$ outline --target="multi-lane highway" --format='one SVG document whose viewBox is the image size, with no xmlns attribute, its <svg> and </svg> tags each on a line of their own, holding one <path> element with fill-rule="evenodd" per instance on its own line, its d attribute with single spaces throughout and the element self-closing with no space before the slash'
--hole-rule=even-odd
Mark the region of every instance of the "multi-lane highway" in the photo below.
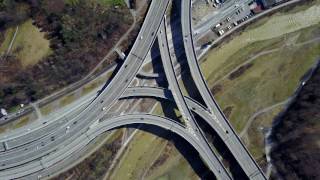
<svg viewBox="0 0 320 180">
<path fill-rule="evenodd" d="M 29 174 L 30 172 L 39 170 L 39 166 L 35 166 L 35 164 L 39 158 L 44 159 L 43 161 L 51 154 L 60 153 L 64 151 L 67 144 L 74 142 L 86 132 L 92 123 L 102 117 L 104 113 L 103 110 L 108 110 L 117 100 L 129 85 L 139 70 L 146 55 L 154 41 L 161 22 L 168 6 L 169 0 L 165 0 L 161 1 L 152 1 L 144 23 L 134 44 L 127 58 L 117 74 L 112 80 L 90 104 L 80 113 L 66 119 L 67 123 L 62 123 L 63 125 L 58 127 L 52 126 L 44 126 L 49 127 L 51 131 L 41 128 L 13 139 L 3 142 L 7 151 L 1 152 L 0 163 L 1 165 L 0 178 L 6 179 L 10 179 L 12 174 L 15 177 L 20 177 Z M 46 167 L 43 162 L 41 163 L 42 168 Z M 55 123 L 59 123 L 61 121 L 55 121 Z"/>
<path fill-rule="evenodd" d="M 266 178 L 262 171 L 239 138 L 236 133 L 231 126 L 216 102 L 211 93 L 201 72 L 197 59 L 193 42 L 192 26 L 191 19 L 191 0 L 182 1 L 181 14 L 182 34 L 183 32 L 184 41 L 183 39 L 187 59 L 190 71 L 193 79 L 204 101 L 215 120 L 218 121 L 219 125 L 224 129 L 226 134 L 230 134 L 228 142 L 233 143 L 231 148 L 229 148 L 231 152 L 249 178 L 254 179 L 266 179 Z"/>
<path fill-rule="evenodd" d="M 69 161 L 74 160 L 75 155 L 82 152 L 91 141 L 103 132 L 119 126 L 136 123 L 151 124 L 171 130 L 185 139 L 194 147 L 218 179 L 233 179 L 229 173 L 211 148 L 202 131 L 199 127 L 191 111 L 195 112 L 206 121 L 217 133 L 226 144 L 250 179 L 265 179 L 262 172 L 248 152 L 226 119 L 211 95 L 202 76 L 193 47 L 190 6 L 191 1 L 182 1 L 182 19 L 183 41 L 189 66 L 194 80 L 209 110 L 193 100 L 183 96 L 178 83 L 170 53 L 164 16 L 170 0 L 163 0 L 159 1 L 153 0 L 151 4 L 141 29 L 133 46 L 114 78 L 105 86 L 95 98 L 89 99 L 78 107 L 53 121 L 42 124 L 36 128 L 22 133 L 14 133 L 9 137 L 0 138 L 0 179 L 13 179 L 17 178 L 32 179 L 48 177 L 67 165 Z M 121 98 L 132 96 L 137 97 L 143 95 L 170 99 L 176 103 L 184 119 L 184 126 L 167 118 L 146 114 L 126 115 L 105 119 L 109 109 Z M 144 87 L 128 88 L 140 69 L 156 37 L 158 37 L 160 51 L 166 77 L 171 91 L 162 89 Z"/>
<path fill-rule="evenodd" d="M 180 124 L 173 120 L 167 118 L 149 114 L 131 114 L 123 115 L 104 120 L 96 125 L 86 132 L 86 136 L 80 136 L 77 140 L 68 145 L 68 148 L 70 148 L 69 153 L 62 153 L 47 157 L 43 163 L 45 163 L 45 166 L 52 165 L 58 161 L 63 159 L 67 157 L 66 154 L 71 154 L 71 152 L 76 150 L 87 145 L 91 140 L 95 138 L 102 133 L 111 129 L 119 127 L 126 125 L 135 124 L 149 124 L 157 126 L 163 128 L 167 129 L 179 135 L 190 143 L 198 152 L 200 156 L 204 159 L 212 159 L 211 155 L 206 152 L 208 152 L 198 140 L 196 137 L 186 131 L 184 126 Z M 48 170 L 50 170 L 49 175 L 55 171 L 49 167 L 52 167 L 50 166 L 37 174 L 37 176 L 46 177 L 48 176 Z M 35 168 L 40 168 L 38 163 L 34 163 L 33 166 Z M 31 175 L 25 178 L 32 177 L 37 177 L 33 174 L 29 174 Z"/>
<path fill-rule="evenodd" d="M 163 66 L 169 85 L 169 87 L 172 91 L 173 96 L 175 101 L 182 116 L 186 125 L 186 130 L 191 134 L 197 138 L 198 140 L 206 150 L 206 152 L 210 158 L 207 161 L 208 165 L 213 172 L 218 178 L 223 179 L 230 179 L 231 177 L 228 172 L 222 164 L 213 150 L 211 149 L 209 144 L 197 124 L 192 114 L 189 109 L 179 86 L 177 78 L 174 71 L 174 68 L 169 49 L 167 36 L 166 25 L 166 19 L 165 17 L 161 24 L 160 29 L 158 36 L 158 39 L 161 56 Z"/>
</svg>

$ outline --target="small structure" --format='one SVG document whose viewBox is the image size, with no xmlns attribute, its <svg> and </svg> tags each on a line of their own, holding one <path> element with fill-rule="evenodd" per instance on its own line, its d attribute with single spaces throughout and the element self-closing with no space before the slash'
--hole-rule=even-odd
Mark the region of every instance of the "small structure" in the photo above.
<svg viewBox="0 0 320 180">
<path fill-rule="evenodd" d="M 282 2 L 283 1 L 285 0 L 261 0 L 259 1 L 263 4 L 261 5 L 266 9 L 267 9 L 273 6 Z"/>
<path fill-rule="evenodd" d="M 250 10 L 255 14 L 257 14 L 263 11 L 261 5 L 256 3 L 257 2 L 252 2 L 254 3 L 250 4 Z"/>
<path fill-rule="evenodd" d="M 7 116 L 8 115 L 7 111 L 3 108 L 1 108 L 0 111 L 0 117 Z"/>
<path fill-rule="evenodd" d="M 115 50 L 116 52 L 123 61 L 126 57 L 125 53 L 120 50 L 121 49 L 116 48 Z"/>
<path fill-rule="evenodd" d="M 258 5 L 256 2 L 253 2 L 249 4 L 250 10 L 251 10 L 255 9 Z"/>
</svg>

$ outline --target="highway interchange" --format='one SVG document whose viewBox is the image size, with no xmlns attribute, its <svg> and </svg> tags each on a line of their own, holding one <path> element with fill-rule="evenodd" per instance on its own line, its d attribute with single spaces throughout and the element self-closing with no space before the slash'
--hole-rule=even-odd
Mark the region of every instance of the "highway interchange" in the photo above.
<svg viewBox="0 0 320 180">
<path fill-rule="evenodd" d="M 69 163 L 93 140 L 102 133 L 114 128 L 130 124 L 152 124 L 170 130 L 185 139 L 194 147 L 205 162 L 218 179 L 234 179 L 221 162 L 211 147 L 197 123 L 193 113 L 197 114 L 205 120 L 217 133 L 229 149 L 249 179 L 266 179 L 262 171 L 247 150 L 225 117 L 211 94 L 201 73 L 194 47 L 191 20 L 191 0 L 181 0 L 181 24 L 183 36 L 183 43 L 187 59 L 187 64 L 190 68 L 192 77 L 205 103 L 203 105 L 188 97 L 183 96 L 175 73 L 168 42 L 165 16 L 171 0 L 163 0 L 159 1 L 153 0 L 150 6 L 146 17 L 135 42 L 129 53 L 117 73 L 109 83 L 104 86 L 97 96 L 84 103 L 81 107 L 65 115 L 31 130 L 21 134 L 17 133 L 13 136 L 0 137 L 0 179 L 37 179 L 50 177 Z M 150 114 L 127 114 L 109 118 L 104 118 L 108 111 L 119 99 L 145 96 L 165 99 L 175 102 L 183 118 L 183 122 L 179 123 L 171 119 Z M 170 89 L 165 89 L 153 87 L 129 87 L 131 83 L 140 70 L 143 63 L 157 37 L 164 70 Z"/>
</svg>

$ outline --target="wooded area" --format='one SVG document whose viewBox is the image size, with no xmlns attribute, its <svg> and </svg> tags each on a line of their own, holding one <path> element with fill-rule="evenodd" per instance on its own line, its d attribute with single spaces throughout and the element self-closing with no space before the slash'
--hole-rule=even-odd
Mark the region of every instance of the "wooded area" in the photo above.
<svg viewBox="0 0 320 180">
<path fill-rule="evenodd" d="M 54 51 L 50 55 L 43 59 L 35 65 L 22 68 L 20 63 L 15 56 L 8 54 L 5 59 L 1 57 L 0 66 L 0 107 L 10 108 L 19 104 L 37 100 L 67 85 L 79 80 L 87 74 L 104 57 L 117 41 L 126 31 L 130 26 L 133 20 L 132 16 L 126 6 L 117 4 L 115 6 L 112 1 L 94 0 L 78 0 L 74 1 L 66 0 L 0 0 L 0 30 L 1 34 L 0 43 L 4 38 L 4 33 L 7 28 L 16 26 L 28 19 L 32 18 L 33 22 L 41 31 L 46 32 L 46 38 L 50 40 L 50 48 Z"/>
<path fill-rule="evenodd" d="M 275 166 L 278 174 L 273 179 L 288 179 L 292 180 L 305 179 L 320 179 L 320 174 L 319 170 L 320 164 L 320 150 L 319 146 L 320 128 L 320 84 L 319 86 L 320 78 L 320 69 L 319 66 L 311 78 L 302 89 L 299 93 L 295 101 L 289 106 L 288 110 L 279 116 L 278 122 L 273 131 L 272 139 L 274 144 L 271 153 L 273 164 Z"/>
</svg>

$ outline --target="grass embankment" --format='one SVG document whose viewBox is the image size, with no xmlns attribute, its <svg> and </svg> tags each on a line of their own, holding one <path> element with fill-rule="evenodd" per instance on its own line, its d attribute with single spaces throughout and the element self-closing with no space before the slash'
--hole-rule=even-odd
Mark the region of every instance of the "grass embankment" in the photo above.
<svg viewBox="0 0 320 180">
<path fill-rule="evenodd" d="M 273 109 L 267 112 L 263 113 L 256 117 L 247 132 L 248 137 L 250 137 L 251 138 L 246 138 L 250 142 L 246 142 L 247 145 L 248 143 L 248 149 L 249 147 L 251 153 L 254 157 L 261 158 L 262 158 L 262 155 L 264 155 L 264 151 L 265 145 L 263 140 L 265 136 L 261 132 L 262 129 L 256 127 L 263 127 L 263 126 L 271 124 L 275 116 L 276 116 L 283 110 L 283 106 L 281 106 L 279 107 L 273 108 Z M 258 161 L 260 160 L 259 158 Z"/>
<path fill-rule="evenodd" d="M 112 71 L 109 72 L 105 74 L 105 75 L 98 78 L 77 89 L 77 90 L 70 93 L 57 99 L 52 102 L 41 107 L 40 108 L 42 115 L 48 115 L 53 112 L 72 104 L 78 102 L 80 98 L 91 93 L 95 90 L 96 90 L 96 92 L 98 87 L 103 85 L 110 77 L 112 73 Z"/>
<path fill-rule="evenodd" d="M 151 165 L 153 161 L 155 161 L 161 151 L 167 142 L 161 138 L 153 135 L 147 132 L 139 131 L 133 138 L 129 145 L 128 145 L 126 150 L 114 171 L 110 179 L 141 179 L 144 175 L 145 170 Z"/>
<path fill-rule="evenodd" d="M 169 143 L 168 143 L 165 148 L 158 157 L 156 161 L 154 162 L 149 170 L 148 175 L 145 179 L 150 180 L 181 180 L 179 179 L 188 180 L 192 180 L 199 179 L 199 178 L 190 165 L 174 146 L 173 144 Z"/>
<path fill-rule="evenodd" d="M 0 134 L 3 133 L 11 131 L 22 127 L 32 122 L 36 119 L 36 115 L 35 113 L 31 113 L 31 114 L 23 116 L 16 120 L 5 124 L 1 126 L 0 127 Z"/>
<path fill-rule="evenodd" d="M 307 8 L 296 7 L 289 11 L 276 13 L 270 17 L 266 17 L 258 22 L 259 26 L 253 24 L 244 30 L 241 34 L 230 41 L 211 51 L 207 56 L 201 66 L 210 87 L 212 88 L 216 98 L 222 109 L 228 109 L 229 118 L 236 130 L 239 132 L 243 129 L 250 117 L 255 113 L 265 108 L 283 101 L 292 95 L 299 83 L 301 78 L 315 62 L 320 53 L 320 44 L 316 39 L 320 37 L 320 6 L 318 0 L 317 5 Z M 263 121 L 257 122 L 254 121 L 249 129 L 250 137 L 257 137 L 261 131 L 257 131 L 258 126 L 269 126 L 273 118 L 276 113 L 272 113 L 272 115 L 265 117 Z M 261 146 L 257 148 L 256 143 L 262 141 L 252 138 L 249 146 L 256 158 L 261 157 L 262 153 Z"/>
<path fill-rule="evenodd" d="M 238 77 L 230 79 L 232 74 L 224 79 L 217 85 L 221 90 L 215 94 L 217 100 L 224 109 L 228 107 L 232 107 L 232 113 L 230 114 L 230 118 L 234 125 L 239 132 L 244 126 L 248 118 L 254 113 L 259 110 L 272 105 L 273 104 L 283 101 L 292 95 L 300 80 L 303 75 L 314 63 L 318 54 L 319 48 L 319 44 L 314 43 L 308 45 L 292 47 L 287 47 L 283 48 L 278 51 L 261 56 L 248 63 L 251 66 L 245 66 L 249 68 L 241 72 L 237 67 L 233 74 Z"/>
<path fill-rule="evenodd" d="M 85 159 L 85 160 L 64 173 L 62 173 L 56 177 L 52 178 L 53 180 L 68 179 L 86 180 L 89 179 L 102 179 L 106 170 L 108 169 L 116 153 L 121 146 L 120 141 L 123 131 L 118 129 L 116 132 L 109 134 L 104 133 L 97 137 L 96 141 L 89 150 L 92 154 Z M 101 146 L 101 142 L 104 142 L 101 147 L 99 147 L 99 150 L 93 153 L 91 152 L 94 148 L 94 146 Z"/>
<path fill-rule="evenodd" d="M 52 52 L 49 46 L 49 40 L 44 39 L 45 33 L 40 31 L 37 27 L 33 25 L 31 20 L 27 20 L 27 21 L 20 25 L 13 43 L 10 53 L 15 56 L 20 60 L 23 67 L 36 64 L 43 58 L 50 54 Z M 14 35 L 16 28 L 9 28 L 5 34 L 5 39 L 0 48 L 1 53 L 6 52 L 9 47 Z"/>
</svg>

